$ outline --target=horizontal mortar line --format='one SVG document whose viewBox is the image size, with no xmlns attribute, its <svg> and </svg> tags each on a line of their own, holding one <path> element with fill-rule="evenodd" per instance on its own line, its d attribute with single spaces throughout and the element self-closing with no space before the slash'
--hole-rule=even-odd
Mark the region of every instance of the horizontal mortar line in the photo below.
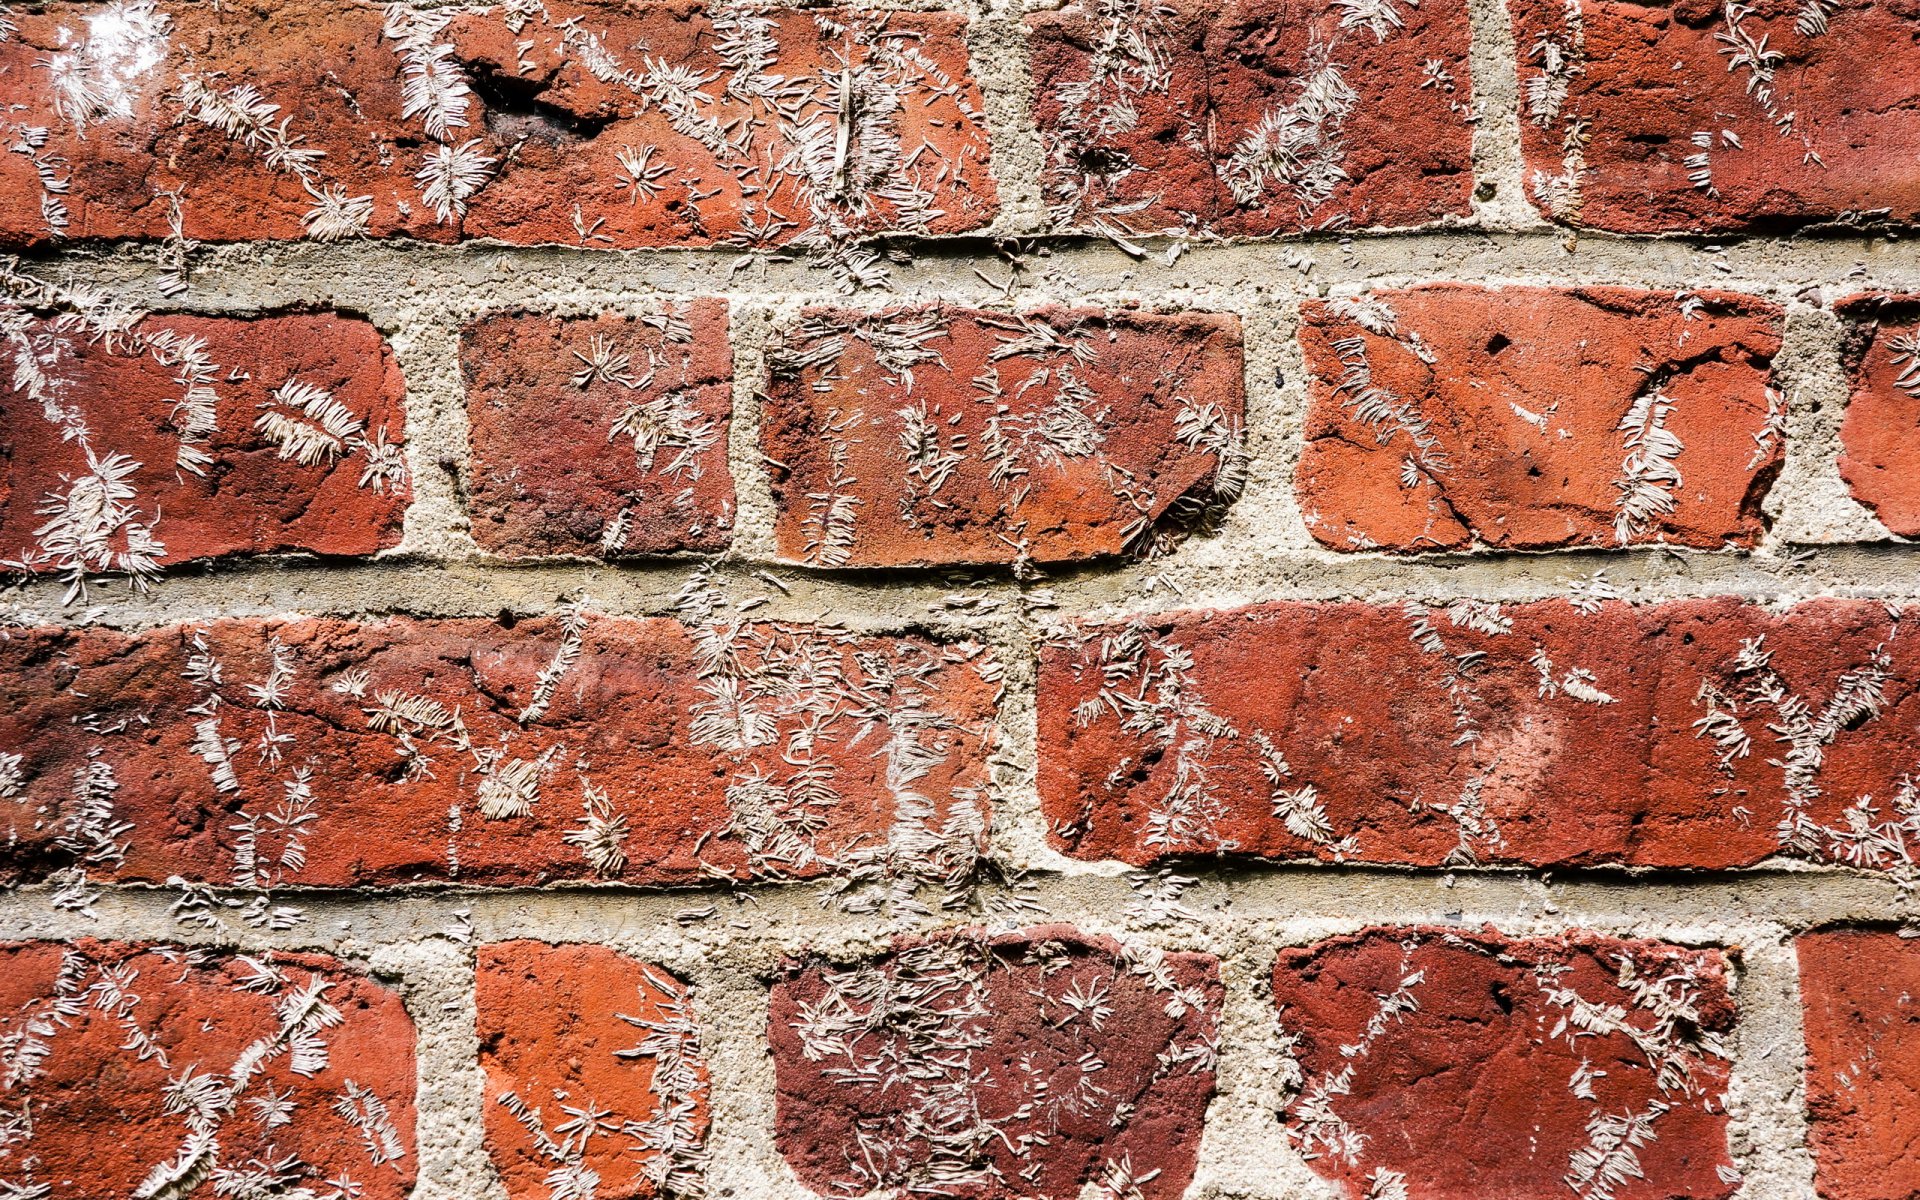
<svg viewBox="0 0 1920 1200">
<path fill-rule="evenodd" d="M 912 256 L 894 269 L 895 300 L 943 295 L 992 298 L 1009 265 L 996 246 L 1014 247 L 1027 268 L 1013 280 L 1017 299 L 1104 290 L 1210 292 L 1251 285 L 1302 295 L 1322 286 L 1404 281 L 1497 281 L 1503 277 L 1550 282 L 1734 288 L 1781 294 L 1811 283 L 1869 290 L 1920 286 L 1920 241 L 1861 237 L 1805 238 L 1585 235 L 1568 251 L 1564 232 L 1551 229 L 1503 232 L 1465 229 L 1357 232 L 1344 239 L 1316 235 L 1289 240 L 1196 244 L 1168 265 L 1165 242 L 1141 260 L 1096 240 L 1075 236 L 887 240 Z M 539 304 L 558 287 L 605 292 L 609 302 L 644 294 L 736 294 L 757 298 L 781 295 L 838 298 L 825 274 L 803 257 L 729 249 L 585 250 L 571 247 L 375 242 L 332 244 L 278 242 L 231 245 L 195 252 L 192 290 L 176 299 L 159 295 L 160 245 L 145 242 L 69 248 L 19 256 L 25 270 L 75 272 L 96 283 L 143 288 L 151 308 L 204 309 L 224 292 L 249 291 L 251 308 L 328 300 L 350 307 L 392 307 L 396 299 L 481 297 L 503 304 Z M 1287 264 L 1303 254 L 1314 262 L 1309 272 Z M 367 293 L 364 278 L 379 278 L 381 290 Z M 975 266 L 987 269 L 991 284 L 972 275 Z M 875 292 L 854 299 L 871 304 Z"/>
<path fill-rule="evenodd" d="M 835 908 L 823 883 L 771 883 L 745 888 L 694 887 L 669 891 L 607 886 L 480 888 L 461 885 L 349 890 L 275 889 L 272 902 L 304 909 L 307 923 L 280 933 L 248 929 L 235 917 L 217 931 L 181 924 L 169 914 L 178 890 L 137 884 L 98 884 L 98 920 L 50 908 L 51 888 L 37 884 L 0 893 L 0 936 L 102 936 L 160 938 L 212 945 L 254 944 L 290 948 L 443 937 L 465 913 L 479 942 L 540 935 L 570 941 L 651 939 L 710 949 L 717 943 L 792 945 L 872 940 L 887 935 L 983 925 L 1004 929 L 1060 920 L 1175 947 L 1216 944 L 1247 932 L 1329 924 L 1499 924 L 1517 929 L 1692 930 L 1771 928 L 1793 933 L 1831 924 L 1891 925 L 1920 918 L 1915 891 L 1888 878 L 1831 869 L 1789 870 L 1769 868 L 1711 874 L 1478 870 L 1433 871 L 1347 865 L 1237 864 L 1193 869 L 1182 902 L 1200 918 L 1128 933 L 1123 915 L 1134 896 L 1125 877 L 1110 871 L 1033 875 L 1022 889 L 982 884 L 975 897 L 995 907 L 990 913 L 941 911 L 900 920 Z M 681 915 L 710 908 L 712 917 L 681 921 Z M 250 898 L 258 893 L 216 889 L 223 897 Z"/>
<path fill-rule="evenodd" d="M 1518 553 L 1494 551 L 1416 559 L 1306 551 L 1248 554 L 1222 592 L 1207 589 L 1208 561 L 1173 557 L 1142 564 L 1089 564 L 1035 581 L 1018 581 L 1006 569 L 958 567 L 840 572 L 774 561 L 727 559 L 713 565 L 713 580 L 735 592 L 739 603 L 763 595 L 767 603 L 746 611 L 768 619 L 833 621 L 880 629 L 974 620 L 1005 621 L 1031 608 L 1045 617 L 1068 618 L 1116 608 L 1130 612 L 1170 611 L 1286 600 L 1500 599 L 1515 602 L 1564 596 L 1568 584 L 1600 571 L 1630 599 L 1646 602 L 1720 596 L 1788 600 L 1840 593 L 1905 603 L 1920 602 L 1920 553 L 1900 544 L 1805 545 L 1806 560 L 1658 547 Z M 17 621 L 136 628 L 230 615 L 404 613 L 426 616 L 484 616 L 548 612 L 584 592 L 592 610 L 610 615 L 671 615 L 678 590 L 709 560 L 675 559 L 612 563 L 427 559 L 398 555 L 368 562 L 269 558 L 177 567 L 142 595 L 118 580 L 90 590 L 88 601 L 62 605 L 67 586 L 56 577 L 19 582 L 0 595 L 0 607 Z M 1192 583 L 1145 592 L 1146 583 L 1192 569 Z M 1208 558 L 1232 542 L 1207 544 Z"/>
</svg>

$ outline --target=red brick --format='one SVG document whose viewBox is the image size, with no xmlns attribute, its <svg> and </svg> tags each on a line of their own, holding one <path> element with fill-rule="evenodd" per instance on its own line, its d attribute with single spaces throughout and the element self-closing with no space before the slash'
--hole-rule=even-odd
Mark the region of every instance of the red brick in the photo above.
<svg viewBox="0 0 1920 1200">
<path fill-rule="evenodd" d="M 661 1194 L 698 1195 L 704 1183 L 705 1139 L 708 1123 L 708 1074 L 687 988 L 665 971 L 598 946 L 555 946 L 535 941 L 514 941 L 482 947 L 477 968 L 479 1058 L 487 1078 L 485 1123 L 488 1150 L 512 1200 L 548 1200 L 556 1193 L 612 1200 L 639 1200 Z M 581 1113 L 593 1113 L 589 1130 L 565 1128 Z"/>
<path fill-rule="evenodd" d="M 112 311 L 97 309 L 41 316 L 0 303 L 0 324 L 16 336 L 11 389 L 0 396 L 0 552 L 28 571 L 79 577 L 111 572 L 148 576 L 172 564 L 244 553 L 303 551 L 331 555 L 366 555 L 398 543 L 406 501 L 404 387 L 394 358 L 371 323 L 333 314 L 286 315 L 249 319 L 151 315 L 123 329 Z M 26 346 L 38 361 L 39 379 L 22 377 Z"/>
<path fill-rule="evenodd" d="M 0 244 L 167 235 L 175 196 L 185 237 L 208 241 L 335 236 L 489 237 L 518 244 L 553 242 L 605 248 L 735 242 L 779 244 L 804 234 L 832 239 L 894 228 L 944 234 L 984 226 L 996 210 L 980 94 L 969 73 L 962 18 L 936 13 L 850 16 L 846 10 L 744 9 L 731 30 L 694 3 L 570 3 L 439 11 L 313 0 L 207 5 L 125 0 L 112 5 L 54 4 L 44 13 L 20 13 L 18 33 L 0 45 L 0 103 L 13 106 L 9 143 L 27 126 L 47 130 L 42 144 L 0 160 Z M 858 128 L 845 158 L 836 155 L 840 62 L 851 59 Z M 347 216 L 335 229 L 307 226 L 323 195 Z M 101 102 L 80 113 L 62 88 L 91 80 Z M 452 164 L 460 178 L 450 194 L 430 194 L 436 164 Z M 232 112 L 233 134 L 206 119 L 217 107 Z M 210 101 L 184 90 L 188 79 L 217 93 Z M 418 83 L 439 78 L 437 97 Z M 324 156 L 288 160 L 287 150 Z"/>
<path fill-rule="evenodd" d="M 703 299 L 669 305 L 646 317 L 561 318 L 526 314 L 493 314 L 469 324 L 462 333 L 462 365 L 467 392 L 472 456 L 469 490 L 473 535 L 484 549 L 507 556 L 565 555 L 612 556 L 722 550 L 730 543 L 734 494 L 727 460 L 732 374 L 726 301 Z"/>
<path fill-rule="evenodd" d="M 1920 536 L 1920 484 L 1914 481 L 1920 464 L 1920 296 L 1855 296 L 1835 306 L 1850 326 L 1845 358 L 1853 389 L 1841 430 L 1840 469 L 1856 500 L 1870 508 L 1893 533 L 1905 537 Z"/>
<path fill-rule="evenodd" d="M 866 567 L 954 563 L 1060 562 L 1115 555 L 1155 535 L 1163 517 L 1188 522 L 1236 493 L 1245 468 L 1239 441 L 1244 395 L 1239 323 L 1228 316 L 1050 308 L 1021 316 L 937 306 L 862 313 L 839 309 L 807 310 L 772 355 L 762 441 L 775 470 L 776 534 L 782 556 L 816 565 Z"/>
<path fill-rule="evenodd" d="M 1429 1200 L 1565 1195 L 1637 1200 L 1726 1198 L 1738 1185 L 1726 1138 L 1727 1036 L 1736 1021 L 1726 953 L 1579 933 L 1550 938 L 1514 938 L 1489 930 L 1389 927 L 1282 951 L 1273 973 L 1273 995 L 1304 1079 L 1282 1116 L 1287 1137 L 1320 1175 L 1343 1183 L 1348 1196 L 1411 1196 Z"/>
<path fill-rule="evenodd" d="M 1891 930 L 1843 929 L 1810 934 L 1797 939 L 1807 1056 L 1806 1081 L 1818 1194 L 1830 1200 L 1904 1200 L 1920 1192 L 1920 1161 L 1912 1150 L 1920 1135 L 1920 999 L 1920 945 Z"/>
<path fill-rule="evenodd" d="M 1909 6 L 1860 0 L 1755 0 L 1751 3 L 1517 0 L 1510 11 L 1520 61 L 1521 121 L 1529 198 L 1547 214 L 1569 223 L 1624 232 L 1775 228 L 1879 209 L 1901 223 L 1920 217 L 1920 165 L 1911 150 L 1920 138 L 1920 15 Z"/>
<path fill-rule="evenodd" d="M 274 953 L 252 957 L 203 950 L 82 940 L 74 943 L 30 942 L 0 945 L 0 1055 L 12 1118 L 0 1178 L 16 1194 L 54 1200 L 93 1200 L 109 1196 L 311 1195 L 319 1200 L 404 1200 L 415 1180 L 413 1027 L 398 994 L 326 955 Z"/>
<path fill-rule="evenodd" d="M 1339 549 L 1459 550 L 1476 544 L 1516 550 L 1654 541 L 1706 548 L 1751 547 L 1764 532 L 1760 505 L 1782 462 L 1785 404 L 1770 383 L 1771 358 L 1780 348 L 1782 311 L 1751 297 L 1721 292 L 1676 295 L 1622 288 L 1548 289 L 1438 285 L 1305 305 L 1301 335 L 1313 394 L 1296 488 L 1311 534 Z"/>
<path fill-rule="evenodd" d="M 517 621 L 502 619 L 221 621 L 131 635 L 107 630 L 37 629 L 0 641 L 0 670 L 10 703 L 0 713 L 0 746 L 11 754 L 6 865 L 14 876 L 77 860 L 103 877 L 161 882 L 170 876 L 251 885 L 355 886 L 435 879 L 502 885 L 598 876 L 642 883 L 689 884 L 712 875 L 778 878 L 857 870 L 892 883 L 969 868 L 985 830 L 985 763 L 996 689 L 981 649 L 768 624 L 683 625 L 676 620 L 556 616 Z M 598 828 L 619 855 L 590 855 L 586 832 Z M 217 707 L 196 681 L 218 664 Z"/>
<path fill-rule="evenodd" d="M 1039 788 L 1056 844 L 1071 855 L 1142 863 L 1177 853 L 1327 859 L 1434 866 L 1474 863 L 1725 868 L 1751 865 L 1776 855 L 1910 873 L 1912 815 L 1920 806 L 1906 774 L 1920 758 L 1920 647 L 1878 602 L 1812 601 L 1780 615 L 1727 597 L 1637 607 L 1588 599 L 1591 615 L 1558 600 L 1503 607 L 1288 603 L 1063 629 L 1043 654 L 1038 688 Z"/>
<path fill-rule="evenodd" d="M 1115 234 L 1202 232 L 1255 236 L 1343 226 L 1413 226 L 1468 214 L 1472 188 L 1468 17 L 1460 4 L 1344 3 L 1333 0 L 1241 0 L 1221 7 L 1192 2 L 1091 4 L 1082 2 L 1027 17 L 1035 84 L 1035 115 L 1043 138 L 1045 199 L 1057 226 Z"/>
<path fill-rule="evenodd" d="M 1050 925 L 994 937 L 968 930 L 896 942 L 890 953 L 854 965 L 796 962 L 773 986 L 769 1030 L 777 1083 L 776 1143 L 803 1183 L 825 1194 L 851 1194 L 898 1188 L 991 1200 L 1076 1198 L 1089 1182 L 1150 1200 L 1178 1200 L 1192 1178 L 1205 1109 L 1213 1088 L 1221 989 L 1211 955 L 1162 952 Z"/>
</svg>

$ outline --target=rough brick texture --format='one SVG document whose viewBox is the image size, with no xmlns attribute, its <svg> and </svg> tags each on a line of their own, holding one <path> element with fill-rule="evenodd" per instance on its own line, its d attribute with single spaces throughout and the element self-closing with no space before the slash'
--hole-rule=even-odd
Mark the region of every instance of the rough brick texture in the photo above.
<svg viewBox="0 0 1920 1200">
<path fill-rule="evenodd" d="M 401 374 L 378 332 L 366 321 L 332 314 L 294 314 L 253 319 L 151 316 L 120 327 L 111 313 L 39 315 L 0 300 L 0 326 L 14 347 L 33 350 L 13 359 L 12 387 L 0 393 L 0 553 L 28 571 L 83 578 L 97 572 L 122 573 L 143 581 L 169 565 L 238 554 L 301 551 L 330 555 L 366 555 L 398 543 L 408 489 Z"/>
<path fill-rule="evenodd" d="M 1240 432 L 1245 397 L 1238 323 L 1226 316 L 1051 308 L 1020 315 L 944 307 L 863 312 L 822 308 L 805 312 L 772 354 L 762 443 L 775 468 L 776 532 L 782 556 L 816 565 L 866 567 L 926 564 L 1059 562 L 1113 555 L 1150 542 L 1162 522 L 1199 518 L 1235 493 L 1244 474 Z"/>
<path fill-rule="evenodd" d="M 309 1195 L 327 1200 L 403 1200 L 412 1193 L 415 1176 L 413 1027 L 397 993 L 333 959 L 311 954 L 238 955 L 162 945 L 133 945 L 84 939 L 68 943 L 31 942 L 0 945 L 0 1061 L 12 1115 L 1 1173 L 18 1195 L 55 1200 L 93 1200 L 107 1196 Z"/>
<path fill-rule="evenodd" d="M 860 1193 L 896 1187 L 979 1197 L 1076 1198 L 1089 1183 L 1150 1200 L 1177 1200 L 1191 1180 L 1204 1112 L 1213 1089 L 1220 988 L 1216 963 L 1210 956 L 1128 948 L 1060 925 L 995 936 L 962 931 L 898 943 L 887 955 L 856 964 L 794 963 L 773 988 L 769 1026 L 778 1093 L 778 1147 L 804 1183 L 822 1193 Z"/>
<path fill-rule="evenodd" d="M 1504 607 L 1469 601 L 1450 606 L 1289 603 L 1061 630 L 1043 656 L 1039 686 L 1039 786 L 1056 845 L 1077 856 L 1142 862 L 1182 853 L 1441 865 L 1491 862 L 1728 868 L 1780 855 L 1909 873 L 1919 799 L 1907 775 L 1920 752 L 1920 662 L 1902 627 L 1879 602 L 1814 601 L 1780 614 L 1725 598 L 1639 606 L 1585 599 L 1586 613 L 1561 600 Z"/>
<path fill-rule="evenodd" d="M 1920 426 L 1920 296 L 1852 296 L 1835 307 L 1848 323 L 1849 339 L 1844 353 L 1853 389 L 1841 431 L 1840 470 L 1857 500 L 1871 509 L 1891 532 L 1907 538 L 1920 535 Z"/>
<path fill-rule="evenodd" d="M 1320 1175 L 1344 1183 L 1349 1197 L 1410 1196 L 1430 1200 L 1570 1194 L 1632 1200 L 1730 1197 L 1738 1181 L 1727 1147 L 1728 1036 L 1736 1019 L 1724 953 L 1584 935 L 1528 939 L 1483 929 L 1374 929 L 1279 953 L 1272 993 L 1303 1080 L 1282 1116 L 1287 1137 Z"/>
<path fill-rule="evenodd" d="M 1620 288 L 1553 289 L 1432 286 L 1306 305 L 1300 334 L 1313 388 L 1296 488 L 1312 536 L 1334 548 L 1437 552 L 1479 545 L 1517 549 L 1654 541 L 1707 548 L 1753 545 L 1764 531 L 1760 504 L 1782 463 L 1786 402 L 1770 385 L 1771 360 L 1780 347 L 1781 311 L 1754 298 L 1722 292 L 1677 295 Z"/>
<path fill-rule="evenodd" d="M 1909 5 L 1856 0 L 1755 0 L 1751 3 L 1519 0 L 1511 8 L 1521 87 L 1521 124 L 1529 196 L 1543 212 L 1568 223 L 1624 232 L 1771 228 L 1881 210 L 1902 223 L 1920 216 L 1920 164 L 1909 151 L 1920 134 L 1920 20 Z"/>
<path fill-rule="evenodd" d="M 977 647 L 846 635 L 815 628 L 586 617 L 576 612 L 530 620 L 220 621 L 137 634 L 47 627 L 0 641 L 0 675 L 9 681 L 0 739 L 17 757 L 6 770 L 9 875 L 72 863 L 104 876 L 160 882 L 172 875 L 244 886 L 389 884 L 421 879 L 504 885 L 590 877 L 669 885 L 720 876 L 812 876 L 831 871 L 933 877 L 970 868 L 987 820 L 982 789 L 995 694 L 989 661 Z"/>
<path fill-rule="evenodd" d="M 15 106 L 9 129 L 37 129 L 25 151 L 0 159 L 0 242 L 167 236 L 175 218 L 185 238 L 202 240 L 409 235 L 603 247 L 826 241 L 887 229 L 940 234 L 979 227 L 996 212 L 979 91 L 969 75 L 961 18 L 945 14 L 853 15 L 844 10 L 746 9 L 718 17 L 688 3 L 513 4 L 452 11 L 315 0 L 214 6 L 127 0 L 109 5 L 59 4 L 17 17 L 18 32 L 0 44 L 0 102 Z M 843 63 L 858 127 L 840 144 Z"/>
<path fill-rule="evenodd" d="M 1839 929 L 1806 935 L 1797 940 L 1807 1050 L 1806 1081 L 1818 1194 L 1838 1200 L 1897 1200 L 1920 1192 L 1920 1162 L 1912 1151 L 1920 1130 L 1920 944 L 1890 929 Z"/>
<path fill-rule="evenodd" d="M 555 1193 L 628 1200 L 699 1191 L 704 1181 L 708 1080 L 695 1014 L 686 987 L 661 969 L 596 946 L 557 946 L 526 940 L 484 946 L 478 953 L 477 994 L 480 1059 L 486 1074 L 486 1123 L 489 1152 L 512 1200 L 550 1200 Z M 594 1112 L 593 1125 L 582 1125 L 576 1113 Z"/>
<path fill-rule="evenodd" d="M 1468 17 L 1464 4 L 1366 5 L 1307 0 L 1241 0 L 1222 6 L 1194 2 L 1090 4 L 1082 2 L 1027 17 L 1035 83 L 1034 110 L 1046 157 L 1041 183 L 1055 225 L 1119 236 L 1202 231 L 1253 236 L 1348 226 L 1412 226 L 1467 215 L 1472 187 Z"/>
<path fill-rule="evenodd" d="M 732 370 L 725 301 L 700 300 L 669 305 L 644 317 L 561 318 L 521 314 L 495 314 L 467 325 L 462 337 L 462 360 L 471 442 L 469 508 L 474 538 L 485 549 L 507 556 L 584 555 L 599 557 L 724 549 L 730 540 L 734 498 L 727 456 Z"/>
</svg>

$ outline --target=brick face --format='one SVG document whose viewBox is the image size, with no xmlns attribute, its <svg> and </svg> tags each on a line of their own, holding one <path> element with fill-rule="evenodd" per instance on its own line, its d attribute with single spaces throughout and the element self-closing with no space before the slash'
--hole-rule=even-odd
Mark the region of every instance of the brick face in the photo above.
<svg viewBox="0 0 1920 1200">
<path fill-rule="evenodd" d="M 1 945 L 0 1023 L 8 1097 L 32 1118 L 11 1126 L 4 1177 L 23 1194 L 52 1200 L 90 1200 L 100 1196 L 219 1195 L 195 1181 L 277 1178 L 315 1188 L 315 1196 L 405 1200 L 416 1181 L 414 1030 L 397 992 L 329 957 L 301 953 L 253 957 L 177 947 L 82 940 L 73 943 L 29 942 Z"/>
<path fill-rule="evenodd" d="M 1047 156 L 1042 181 L 1051 219 L 1060 226 L 1125 236 L 1170 231 L 1254 236 L 1348 226 L 1414 226 L 1467 215 L 1472 189 L 1468 20 L 1464 4 L 1350 6 L 1313 0 L 1243 0 L 1217 7 L 1183 1 L 1166 5 L 1077 3 L 1027 17 L 1035 81 L 1034 110 Z"/>
<path fill-rule="evenodd" d="M 1920 134 L 1920 18 L 1906 6 L 1847 0 L 1809 4 L 1770 0 L 1747 4 L 1643 4 L 1608 0 L 1570 5 L 1555 0 L 1522 0 L 1511 8 L 1522 95 L 1521 124 L 1530 198 L 1544 213 L 1569 223 L 1629 233 L 1773 228 L 1881 209 L 1902 223 L 1920 216 L 1920 166 L 1906 150 Z"/>
<path fill-rule="evenodd" d="M 15 359 L 14 389 L 0 393 L 0 419 L 7 427 L 0 465 L 0 551 L 29 571 L 83 578 L 102 571 L 149 576 L 172 564 L 241 554 L 301 551 L 329 555 L 367 555 L 398 543 L 409 487 L 404 450 L 406 432 L 401 375 L 379 332 L 364 320 L 328 313 L 280 315 L 255 319 L 151 316 L 125 329 L 101 327 L 73 311 L 43 315 L 0 302 L 0 321 L 14 345 L 33 347 L 35 369 L 29 376 Z"/>
<path fill-rule="evenodd" d="M 774 985 L 769 1022 L 779 1098 L 778 1147 L 802 1181 L 819 1192 L 865 1191 L 913 1184 L 948 1195 L 1074 1197 L 1089 1183 L 1158 1200 L 1179 1197 L 1192 1177 L 1201 1121 L 1213 1084 L 1220 988 L 1217 965 L 1209 955 L 1143 953 L 1057 925 L 992 937 L 966 932 L 904 942 L 875 960 L 847 965 L 795 962 Z"/>
<path fill-rule="evenodd" d="M 485 549 L 505 556 L 582 555 L 601 557 L 724 549 L 730 541 L 734 498 L 727 454 L 732 372 L 726 303 L 717 299 L 674 304 L 642 317 L 561 318 L 523 314 L 495 314 L 470 323 L 462 333 L 462 371 L 468 399 L 471 457 L 470 511 L 474 539 Z"/>
<path fill-rule="evenodd" d="M 579 1191 L 591 1181 L 598 1196 L 631 1200 L 698 1189 L 704 1180 L 709 1082 L 689 989 L 663 970 L 597 946 L 557 946 L 523 939 L 480 948 L 476 990 L 481 1063 L 487 1078 L 486 1124 L 489 1152 L 512 1200 L 547 1200 L 565 1184 Z M 576 1127 L 583 1099 L 599 1124 L 588 1131 Z"/>
<path fill-rule="evenodd" d="M 1534 549 L 1656 541 L 1704 548 L 1751 547 L 1764 531 L 1760 505 L 1783 460 L 1785 401 L 1771 386 L 1771 360 L 1780 348 L 1781 310 L 1754 298 L 1725 292 L 1655 293 L 1623 288 L 1551 289 L 1434 286 L 1307 305 L 1300 338 L 1311 373 L 1312 397 L 1296 488 L 1313 537 L 1332 548 L 1437 551 L 1481 546 Z"/>
<path fill-rule="evenodd" d="M 1852 296 L 1835 307 L 1848 323 L 1849 335 L 1845 356 L 1853 388 L 1841 429 L 1839 469 L 1856 499 L 1869 508 L 1895 534 L 1905 537 L 1920 535 L 1920 490 L 1914 483 L 1914 467 L 1920 463 L 1920 296 Z"/>
<path fill-rule="evenodd" d="M 56 238 L 165 237 L 176 196 L 183 235 L 203 241 L 405 235 L 443 241 L 463 236 L 600 248 L 731 243 L 763 245 L 897 229 L 946 234 L 980 227 L 997 211 L 978 89 L 970 80 L 961 18 L 939 13 L 855 17 L 844 10 L 757 9 L 723 21 L 687 3 L 487 5 L 453 12 L 320 0 L 283 6 L 134 3 L 59 5 L 17 18 L 18 32 L 0 46 L 0 102 L 15 106 L 10 128 L 40 130 L 37 144 L 0 162 L 0 243 L 31 246 Z M 851 93 L 862 103 L 860 136 L 836 157 L 840 62 L 852 62 Z"/>
<path fill-rule="evenodd" d="M 440 880 L 503 885 L 592 878 L 681 885 L 710 876 L 806 877 L 859 868 L 933 877 L 969 867 L 988 820 L 981 793 L 995 690 L 980 648 L 766 625 L 688 627 L 675 620 L 576 616 L 524 620 L 222 621 L 137 634 L 43 628 L 0 641 L 11 705 L 0 721 L 0 744 L 18 748 L 5 861 L 13 878 L 74 862 L 98 876 L 158 882 L 174 876 L 259 888 L 292 884 L 335 887 Z M 912 854 L 888 851 L 917 822 L 926 840 Z M 855 737 L 892 730 L 892 757 Z"/>
<path fill-rule="evenodd" d="M 1244 473 L 1239 437 L 1245 400 L 1238 323 L 1227 316 L 1055 308 L 1017 315 L 936 306 L 866 313 L 820 308 L 804 313 L 772 354 L 762 443 L 775 468 L 776 533 L 782 557 L 819 566 L 871 567 L 960 563 L 1062 562 L 1114 555 L 1154 539 L 1163 520 L 1198 517 L 1231 497 Z"/>
<path fill-rule="evenodd" d="M 1736 1188 L 1726 1138 L 1729 1040 L 1735 1017 L 1727 954 L 1591 935 L 1515 939 L 1488 929 L 1376 929 L 1281 952 L 1271 980 L 1280 1020 L 1303 1078 L 1282 1117 L 1287 1138 L 1317 1174 L 1345 1184 L 1349 1196 L 1399 1194 L 1446 1200 L 1495 1195 L 1613 1195 L 1620 1198 L 1729 1197 Z"/>
<path fill-rule="evenodd" d="M 1039 790 L 1055 844 L 1074 856 L 1144 862 L 1179 853 L 1438 865 L 1484 863 L 1730 868 L 1778 855 L 1906 873 L 1911 845 L 1906 825 L 1917 668 L 1900 626 L 1878 602 L 1815 601 L 1778 615 L 1725 598 L 1637 607 L 1607 601 L 1589 615 L 1560 600 L 1505 607 L 1288 603 L 1063 630 L 1043 655 L 1039 684 Z"/>
<path fill-rule="evenodd" d="M 1920 1166 L 1911 1149 L 1920 1132 L 1920 1069 L 1915 1066 L 1920 1045 L 1920 946 L 1891 929 L 1836 929 L 1809 934 L 1796 940 L 1807 1047 L 1806 1084 L 1818 1194 L 1838 1200 L 1894 1200 L 1920 1191 Z"/>
</svg>

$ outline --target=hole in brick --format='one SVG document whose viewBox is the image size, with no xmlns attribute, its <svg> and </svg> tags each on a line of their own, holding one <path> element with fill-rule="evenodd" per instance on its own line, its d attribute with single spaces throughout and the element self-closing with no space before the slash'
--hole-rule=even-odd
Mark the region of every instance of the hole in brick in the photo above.
<svg viewBox="0 0 1920 1200">
<path fill-rule="evenodd" d="M 485 121 L 489 131 L 505 138 L 531 138 L 553 142 L 594 137 L 613 120 L 612 116 L 585 116 L 540 98 L 548 90 L 545 83 L 483 69 L 470 71 L 471 86 L 485 104 Z"/>
<path fill-rule="evenodd" d="M 1502 333 L 1496 333 L 1486 342 L 1486 350 L 1489 354 L 1496 355 L 1502 352 L 1512 344 L 1511 339 Z"/>
</svg>

